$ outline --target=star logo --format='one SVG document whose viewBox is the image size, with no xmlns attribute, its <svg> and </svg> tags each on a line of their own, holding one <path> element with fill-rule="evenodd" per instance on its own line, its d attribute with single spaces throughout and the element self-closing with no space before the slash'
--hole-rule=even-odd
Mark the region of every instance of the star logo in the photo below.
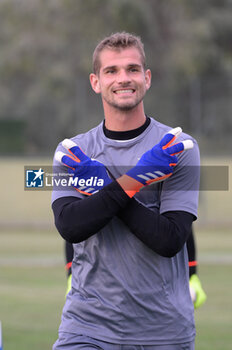
<svg viewBox="0 0 232 350">
<path fill-rule="evenodd" d="M 26 187 L 29 188 L 38 188 L 43 187 L 43 178 L 44 172 L 41 167 L 39 170 L 26 170 Z"/>
<path fill-rule="evenodd" d="M 33 181 L 34 181 L 39 178 L 40 180 L 41 178 L 41 177 L 44 173 L 44 172 L 41 168 L 37 171 L 34 171 L 35 176 Z"/>
</svg>

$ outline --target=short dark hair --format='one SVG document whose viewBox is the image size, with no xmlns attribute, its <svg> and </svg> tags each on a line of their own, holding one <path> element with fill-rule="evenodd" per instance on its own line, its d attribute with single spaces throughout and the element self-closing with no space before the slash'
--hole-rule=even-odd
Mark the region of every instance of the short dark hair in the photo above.
<svg viewBox="0 0 232 350">
<path fill-rule="evenodd" d="M 141 40 L 141 38 L 135 35 L 125 32 L 118 32 L 112 34 L 101 41 L 99 43 L 96 47 L 93 54 L 93 70 L 94 74 L 99 74 L 101 62 L 100 64 L 100 53 L 105 49 L 119 50 L 122 49 L 130 47 L 136 47 L 139 51 L 141 55 L 141 58 L 142 64 L 145 70 L 146 59 L 144 50 L 144 46 Z"/>
</svg>

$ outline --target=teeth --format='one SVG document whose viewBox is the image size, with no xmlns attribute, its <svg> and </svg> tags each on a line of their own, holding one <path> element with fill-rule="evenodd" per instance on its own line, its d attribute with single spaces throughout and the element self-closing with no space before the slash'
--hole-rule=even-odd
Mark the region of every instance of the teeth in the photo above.
<svg viewBox="0 0 232 350">
<path fill-rule="evenodd" d="M 131 89 L 127 89 L 129 90 L 117 90 L 116 93 L 118 94 L 129 93 L 133 93 L 133 90 Z"/>
</svg>

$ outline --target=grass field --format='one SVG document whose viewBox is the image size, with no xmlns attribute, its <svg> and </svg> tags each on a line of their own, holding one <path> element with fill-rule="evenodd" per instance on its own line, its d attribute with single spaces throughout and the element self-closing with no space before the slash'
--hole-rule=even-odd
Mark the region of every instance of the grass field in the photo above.
<svg viewBox="0 0 232 350">
<path fill-rule="evenodd" d="M 51 192 L 32 192 L 24 191 L 24 165 L 40 164 L 49 165 L 48 160 L 14 159 L 0 159 L 1 208 L 0 221 L 0 317 L 3 329 L 4 350 L 46 350 L 51 349 L 56 337 L 63 305 L 66 286 L 66 278 L 64 268 L 64 260 L 63 241 L 55 230 L 50 205 Z M 208 297 L 207 302 L 195 313 L 197 331 L 196 350 L 230 350 L 232 346 L 232 300 L 231 296 L 232 288 L 232 228 L 232 197 L 231 190 L 223 192 L 214 191 L 201 193 L 201 201 L 198 222 L 195 227 L 196 231 L 199 262 L 199 274 Z M 217 160 L 219 164 L 229 164 L 231 170 L 231 160 Z M 216 160 L 207 161 L 215 164 Z M 232 175 L 230 170 L 230 185 Z"/>
<path fill-rule="evenodd" d="M 0 249 L 0 273 L 1 277 L 0 292 L 0 314 L 3 327 L 4 350 L 39 350 L 51 349 L 52 345 L 56 338 L 63 304 L 66 285 L 66 280 L 63 261 L 63 242 L 55 231 L 2 231 L 0 237 L 1 242 Z M 232 300 L 231 296 L 232 286 L 231 274 L 232 270 L 232 236 L 230 230 L 198 230 L 197 234 L 198 246 L 200 247 L 199 258 L 200 264 L 199 273 L 208 297 L 206 304 L 196 311 L 196 323 L 197 329 L 196 350 L 231 350 L 232 334 L 231 330 L 232 320 Z"/>
</svg>

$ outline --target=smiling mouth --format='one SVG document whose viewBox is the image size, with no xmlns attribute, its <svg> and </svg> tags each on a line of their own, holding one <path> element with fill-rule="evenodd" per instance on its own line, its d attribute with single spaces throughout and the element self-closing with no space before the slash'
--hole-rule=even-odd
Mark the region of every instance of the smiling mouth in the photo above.
<svg viewBox="0 0 232 350">
<path fill-rule="evenodd" d="M 135 90 L 133 89 L 122 89 L 118 90 L 115 90 L 114 93 L 117 94 L 126 94 L 130 93 L 130 94 L 135 92 Z"/>
</svg>

